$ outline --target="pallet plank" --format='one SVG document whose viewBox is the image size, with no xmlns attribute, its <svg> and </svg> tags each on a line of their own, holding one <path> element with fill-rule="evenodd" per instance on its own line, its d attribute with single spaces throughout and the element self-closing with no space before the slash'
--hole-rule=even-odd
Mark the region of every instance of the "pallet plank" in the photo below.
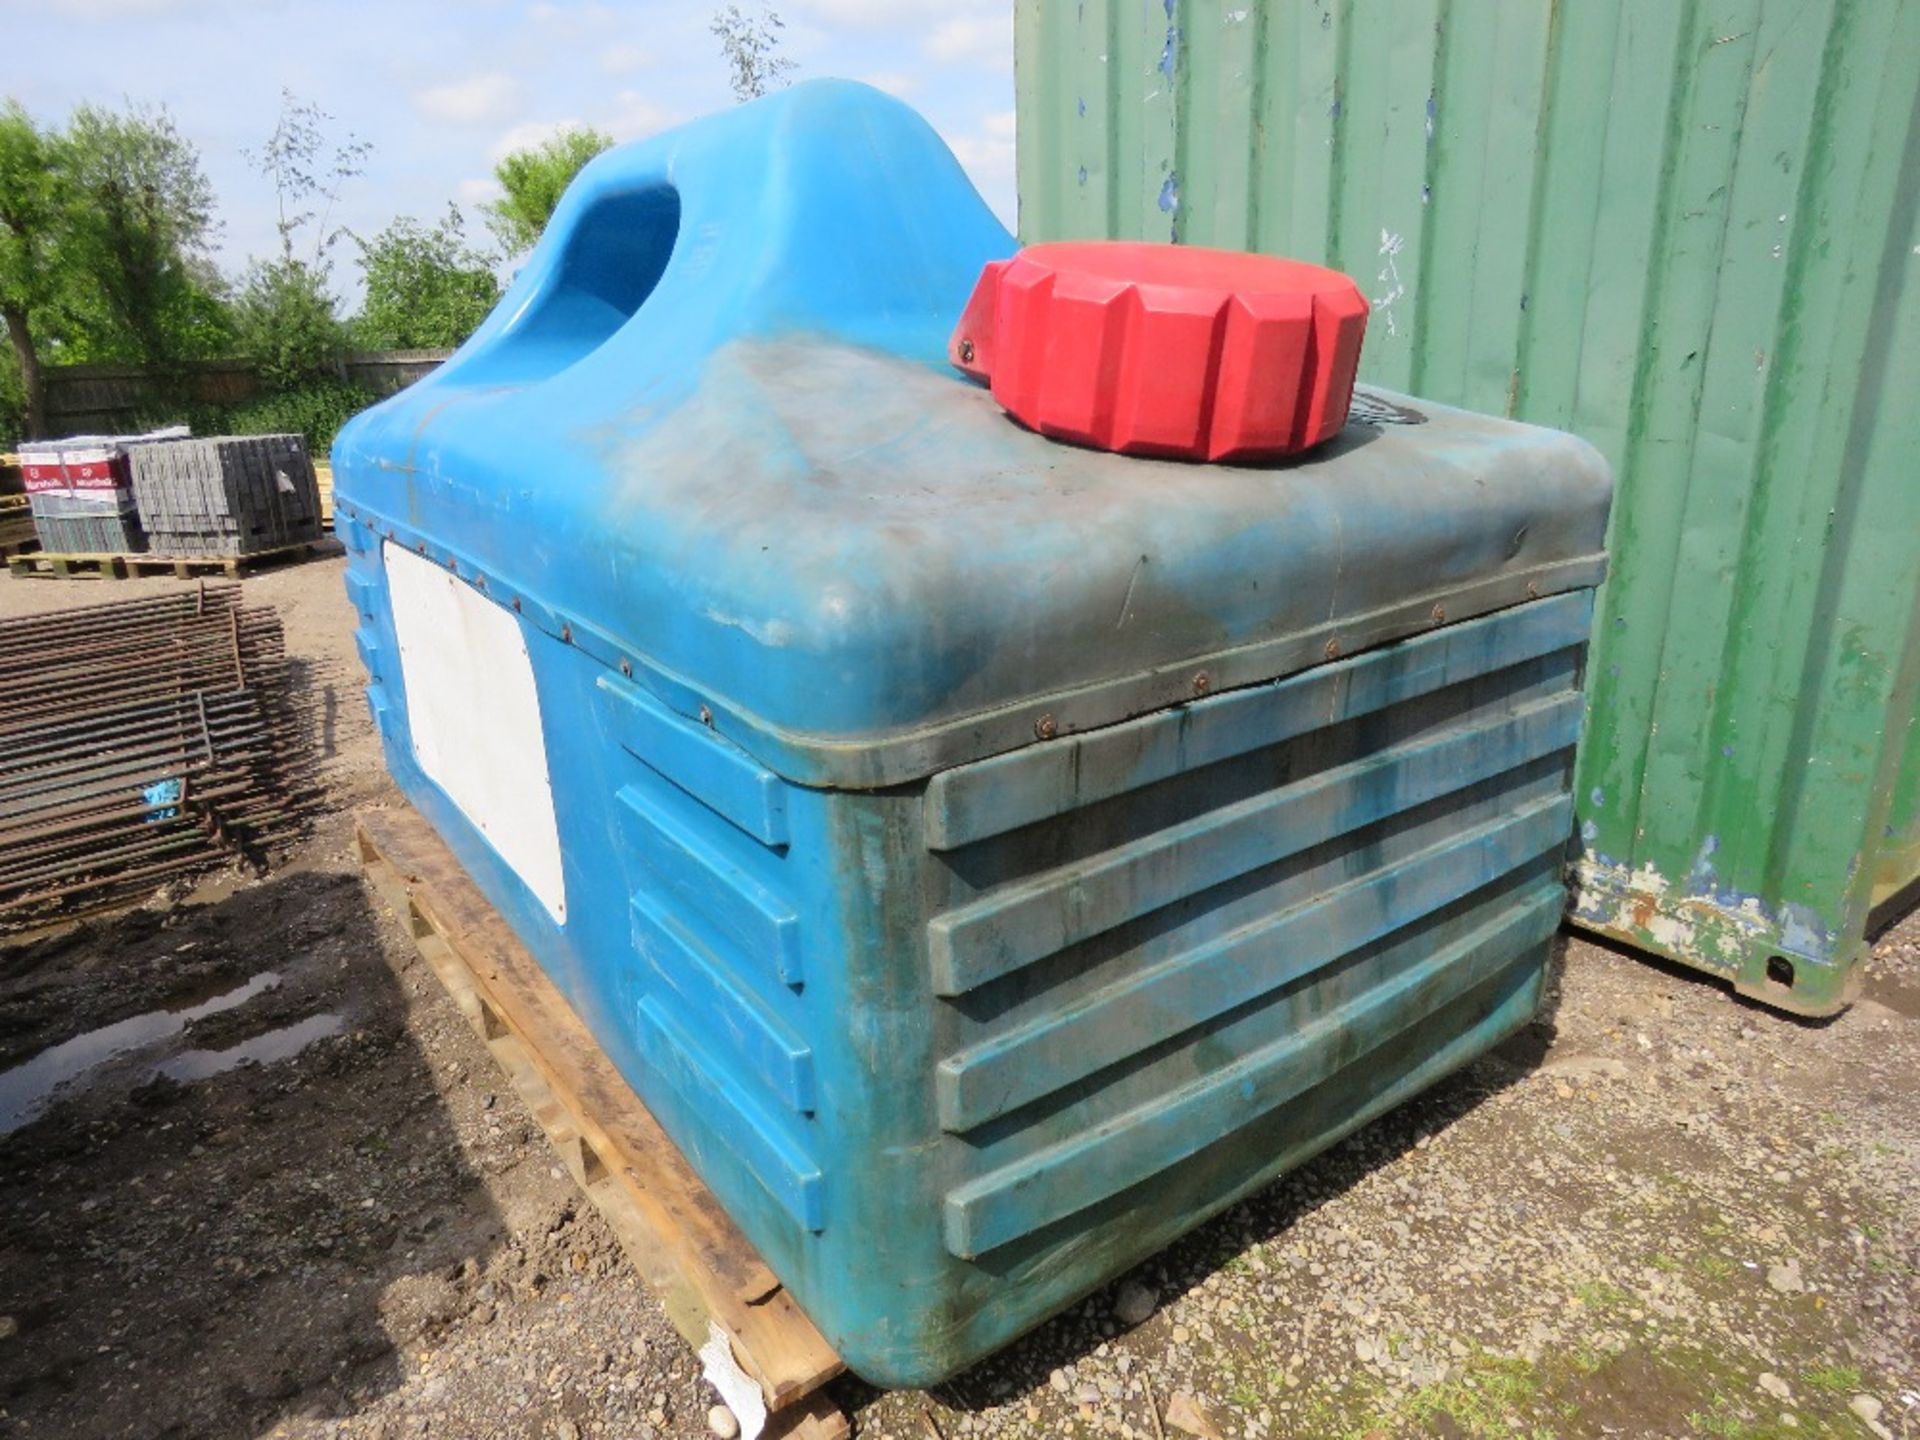
<svg viewBox="0 0 1920 1440">
<path fill-rule="evenodd" d="M 6 555 L 9 573 L 16 578 L 117 579 L 159 573 L 186 580 L 210 574 L 236 579 L 268 566 L 305 559 L 316 553 L 319 542 L 307 541 L 239 555 L 209 556 L 183 556 L 144 553 L 108 554 L 36 551 Z"/>
<path fill-rule="evenodd" d="M 7 562 L 10 575 L 16 578 L 110 579 L 124 578 L 125 572 L 120 557 L 108 555 L 78 555 L 37 551 L 9 556 Z"/>
<path fill-rule="evenodd" d="M 846 1433 L 845 1420 L 830 1402 L 808 1403 L 819 1388 L 845 1366 L 732 1222 L 539 966 L 423 819 L 409 809 L 362 811 L 356 819 L 360 857 L 371 884 L 407 927 L 421 953 L 508 1077 L 582 1189 L 605 1217 L 679 1332 L 696 1349 L 707 1341 L 709 1319 L 726 1330 L 740 1364 L 760 1385 L 770 1411 L 783 1412 L 773 1433 L 829 1439 Z"/>
<path fill-rule="evenodd" d="M 185 555 L 153 553 L 122 556 L 131 573 L 169 573 L 183 579 L 205 574 L 218 574 L 231 578 L 237 578 L 254 570 L 275 564 L 308 558 L 314 552 L 316 541 L 304 541 L 236 555 Z"/>
</svg>

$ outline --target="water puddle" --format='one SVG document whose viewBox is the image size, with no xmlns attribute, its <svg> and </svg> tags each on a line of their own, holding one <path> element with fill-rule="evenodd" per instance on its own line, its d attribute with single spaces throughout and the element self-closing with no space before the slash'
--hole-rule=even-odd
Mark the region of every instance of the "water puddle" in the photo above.
<svg viewBox="0 0 1920 1440">
<path fill-rule="evenodd" d="M 185 1082 L 207 1079 L 246 1064 L 269 1064 L 292 1058 L 314 1042 L 339 1034 L 344 1028 L 344 1019 L 340 1014 L 322 1013 L 254 1037 L 240 1044 L 224 1050 L 189 1050 L 165 1061 L 157 1068 L 160 1074 L 174 1080 Z"/>
<path fill-rule="evenodd" d="M 85 1033 L 41 1052 L 31 1059 L 0 1074 L 0 1135 L 9 1134 L 42 1115 L 58 1091 L 104 1065 L 174 1036 L 198 1019 L 232 1009 L 281 983 L 280 973 L 271 970 L 258 973 L 240 986 L 187 1004 L 146 1012 Z"/>
</svg>

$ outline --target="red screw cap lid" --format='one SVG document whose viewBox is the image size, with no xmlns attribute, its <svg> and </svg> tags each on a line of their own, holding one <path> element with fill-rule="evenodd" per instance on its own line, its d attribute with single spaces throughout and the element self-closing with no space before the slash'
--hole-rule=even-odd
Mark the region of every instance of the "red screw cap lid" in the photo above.
<svg viewBox="0 0 1920 1440">
<path fill-rule="evenodd" d="M 1123 242 L 1069 242 L 1034 245 L 986 266 L 949 343 L 949 357 L 960 370 L 989 383 L 994 398 L 1022 423 L 1050 437 L 1121 453 L 1216 461 L 1268 459 L 1300 452 L 1333 437 L 1346 422 L 1369 306 L 1352 279 L 1331 269 L 1269 256 L 1179 245 Z"/>
</svg>

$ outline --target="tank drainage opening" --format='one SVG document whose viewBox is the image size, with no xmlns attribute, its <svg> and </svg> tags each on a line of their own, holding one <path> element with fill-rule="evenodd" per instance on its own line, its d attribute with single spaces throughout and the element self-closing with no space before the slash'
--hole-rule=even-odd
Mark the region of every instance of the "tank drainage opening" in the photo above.
<svg viewBox="0 0 1920 1440">
<path fill-rule="evenodd" d="M 1795 982 L 1795 969 L 1793 963 L 1786 957 L 1779 955 L 1769 957 L 1766 966 L 1767 979 L 1786 988 L 1791 988 Z"/>
</svg>

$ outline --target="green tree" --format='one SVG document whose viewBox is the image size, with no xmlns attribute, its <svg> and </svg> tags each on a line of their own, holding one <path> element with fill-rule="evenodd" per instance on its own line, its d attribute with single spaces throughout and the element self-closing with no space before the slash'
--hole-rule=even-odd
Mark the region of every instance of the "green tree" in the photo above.
<svg viewBox="0 0 1920 1440">
<path fill-rule="evenodd" d="M 26 424 L 26 399 L 15 353 L 10 346 L 0 349 L 0 450 L 12 450 L 21 438 L 39 438 L 28 431 Z"/>
<path fill-rule="evenodd" d="M 331 209 L 348 182 L 360 175 L 371 147 L 349 133 L 344 140 L 330 140 L 326 128 L 333 116 L 284 89 L 276 127 L 259 150 L 245 152 L 255 169 L 273 184 L 280 255 L 253 262 L 245 273 L 234 310 L 238 347 L 273 391 L 291 391 L 332 377 L 347 338 L 331 288 L 331 250 L 343 231 L 331 225 Z"/>
<path fill-rule="evenodd" d="M 213 197 L 196 152 L 164 109 L 131 108 L 119 114 L 83 104 L 75 109 L 59 148 L 59 169 L 64 178 L 68 202 L 58 232 L 56 269 L 64 282 L 89 287 L 79 301 L 84 316 L 88 297 L 97 297 L 102 319 L 119 329 L 133 358 L 158 366 L 195 352 L 197 339 L 203 339 L 212 272 L 208 254 L 214 232 Z"/>
<path fill-rule="evenodd" d="M 529 251 L 539 238 L 567 186 L 587 163 L 613 145 L 610 137 L 590 127 L 564 131 L 541 144 L 508 154 L 495 168 L 495 177 L 504 192 L 502 198 L 483 207 L 486 223 L 507 256 L 512 257 Z"/>
<path fill-rule="evenodd" d="M 19 103 L 10 99 L 0 110 L 0 314 L 14 358 L 21 395 L 22 424 L 28 438 L 44 434 L 43 384 L 33 327 L 45 323 L 45 310 L 53 304 L 57 287 L 55 238 L 63 217 L 57 138 L 40 131 Z"/>
<path fill-rule="evenodd" d="M 299 259 L 280 258 L 254 262 L 246 272 L 234 308 L 236 338 L 241 354 L 253 363 L 271 390 L 291 390 L 332 375 L 346 340 L 324 269 Z"/>
<path fill-rule="evenodd" d="M 708 28 L 718 38 L 730 70 L 730 83 L 738 102 L 762 97 L 771 88 L 783 83 L 794 67 L 794 62 L 779 53 L 780 32 L 785 26 L 776 12 L 763 4 L 758 16 L 745 14 L 736 3 L 716 12 Z"/>
<path fill-rule="evenodd" d="M 362 312 L 353 325 L 356 342 L 367 349 L 437 348 L 458 346 L 473 332 L 500 298 L 500 285 L 493 268 L 493 257 L 468 246 L 459 209 L 450 202 L 444 218 L 431 228 L 403 215 L 370 241 L 358 240 L 365 290 Z"/>
<path fill-rule="evenodd" d="M 373 146 L 349 132 L 344 140 L 330 143 L 324 128 L 335 117 L 283 88 L 280 115 L 275 129 L 260 150 L 244 152 L 249 161 L 274 184 L 277 207 L 276 224 L 285 261 L 295 260 L 301 230 L 312 228 L 311 266 L 320 267 L 344 230 L 331 226 L 331 210 L 347 182 L 361 175 Z"/>
</svg>

